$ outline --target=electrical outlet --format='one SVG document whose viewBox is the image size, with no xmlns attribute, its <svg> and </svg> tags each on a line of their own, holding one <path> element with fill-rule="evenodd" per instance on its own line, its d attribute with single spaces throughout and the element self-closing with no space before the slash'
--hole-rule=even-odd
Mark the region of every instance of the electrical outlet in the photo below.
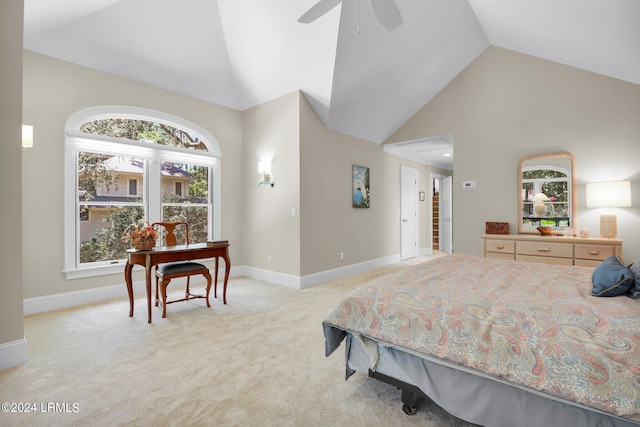
<svg viewBox="0 0 640 427">
<path fill-rule="evenodd" d="M 337 259 L 340 260 L 344 260 L 344 252 L 338 252 L 337 255 Z"/>
<path fill-rule="evenodd" d="M 272 258 L 271 254 L 268 254 L 266 258 L 267 263 L 271 263 L 272 262 Z"/>
</svg>

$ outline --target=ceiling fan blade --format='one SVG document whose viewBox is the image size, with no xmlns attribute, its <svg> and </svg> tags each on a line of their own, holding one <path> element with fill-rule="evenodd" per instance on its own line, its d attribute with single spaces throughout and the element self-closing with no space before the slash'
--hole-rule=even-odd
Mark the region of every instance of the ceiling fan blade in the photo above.
<svg viewBox="0 0 640 427">
<path fill-rule="evenodd" d="M 298 23 L 311 23 L 331 10 L 343 1 L 341 0 L 321 0 L 312 7 L 298 19 Z"/>
<path fill-rule="evenodd" d="M 399 10 L 394 0 L 371 0 L 371 4 L 376 15 L 381 24 L 384 26 L 387 31 L 391 31 L 402 25 L 403 21 Z"/>
</svg>

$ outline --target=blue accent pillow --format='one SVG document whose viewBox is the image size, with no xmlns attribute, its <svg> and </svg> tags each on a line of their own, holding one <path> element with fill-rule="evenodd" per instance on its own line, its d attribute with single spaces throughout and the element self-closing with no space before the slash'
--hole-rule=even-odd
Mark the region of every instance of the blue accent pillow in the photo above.
<svg viewBox="0 0 640 427">
<path fill-rule="evenodd" d="M 639 260 L 629 267 L 630 271 L 635 275 L 635 283 L 630 289 L 628 295 L 631 298 L 636 299 L 640 298 L 640 260 Z"/>
<path fill-rule="evenodd" d="M 624 295 L 634 286 L 636 279 L 636 275 L 628 268 L 624 265 L 618 256 L 611 256 L 605 260 L 595 268 L 592 274 L 592 285 L 593 283 L 592 295 L 600 297 L 610 297 Z"/>
</svg>

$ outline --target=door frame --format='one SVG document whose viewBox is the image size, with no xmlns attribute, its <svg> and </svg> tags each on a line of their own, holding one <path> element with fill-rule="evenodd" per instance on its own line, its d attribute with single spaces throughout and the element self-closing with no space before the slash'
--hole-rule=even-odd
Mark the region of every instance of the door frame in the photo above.
<svg viewBox="0 0 640 427">
<path fill-rule="evenodd" d="M 449 218 L 439 218 L 439 225 L 441 242 L 444 241 L 449 244 L 440 245 L 440 250 L 446 253 L 453 253 L 453 177 L 450 175 L 446 175 L 442 181 L 449 180 L 449 191 L 447 192 L 442 191 L 443 185 L 441 187 L 440 207 L 439 212 L 443 213 L 443 207 L 448 204 Z M 446 223 L 447 227 L 442 226 Z M 449 232 L 444 233 L 445 229 Z M 445 194 L 447 195 L 445 197 L 441 196 Z M 441 239 L 444 235 L 444 240 Z"/>
</svg>

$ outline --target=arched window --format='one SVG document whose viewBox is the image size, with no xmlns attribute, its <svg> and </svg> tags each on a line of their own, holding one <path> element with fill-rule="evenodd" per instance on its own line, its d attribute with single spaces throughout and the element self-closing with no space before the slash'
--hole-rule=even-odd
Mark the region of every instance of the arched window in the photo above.
<svg viewBox="0 0 640 427">
<path fill-rule="evenodd" d="M 68 279 L 121 272 L 129 244 L 122 241 L 122 233 L 128 225 L 142 221 L 188 221 L 190 228 L 190 240 L 194 243 L 220 239 L 220 205 L 219 201 L 220 165 L 220 146 L 212 135 L 194 123 L 160 112 L 133 107 L 105 106 L 78 111 L 68 119 L 66 129 L 65 175 L 65 273 Z"/>
</svg>

